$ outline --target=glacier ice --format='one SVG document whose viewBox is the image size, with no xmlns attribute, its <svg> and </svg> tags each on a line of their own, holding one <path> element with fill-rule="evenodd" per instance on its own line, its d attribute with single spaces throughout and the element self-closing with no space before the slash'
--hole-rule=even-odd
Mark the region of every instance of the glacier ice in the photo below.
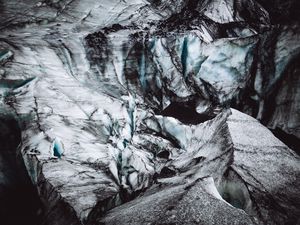
<svg viewBox="0 0 300 225">
<path fill-rule="evenodd" d="M 288 147 L 273 135 L 272 130 L 280 129 L 287 136 L 299 137 L 299 22 L 290 9 L 297 5 L 295 0 L 286 0 L 287 12 L 278 13 L 284 4 L 281 0 L 272 5 L 263 0 L 213 0 L 209 1 L 141 0 L 107 0 L 99 1 L 93 0 L 25 1 L 10 0 L 0 2 L 0 117 L 13 117 L 19 128 L 15 132 L 19 138 L 11 149 L 22 165 L 19 177 L 24 178 L 36 203 L 29 211 L 46 225 L 147 224 L 297 224 L 299 216 L 299 155 Z M 0 154 L 0 183 L 14 178 L 15 171 L 10 167 L 1 143 Z M 0 122 L 1 128 L 0 135 L 6 133 L 8 124 Z M 280 13 L 282 20 L 274 19 Z M 3 192 L 0 184 L 0 200 Z"/>
</svg>

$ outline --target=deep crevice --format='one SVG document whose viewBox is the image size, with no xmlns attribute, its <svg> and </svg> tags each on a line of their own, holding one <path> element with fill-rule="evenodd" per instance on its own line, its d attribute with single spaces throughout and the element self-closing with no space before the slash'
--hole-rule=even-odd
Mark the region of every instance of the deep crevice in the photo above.
<svg viewBox="0 0 300 225">
<path fill-rule="evenodd" d="M 173 117 L 177 119 L 181 122 L 187 124 L 192 124 L 196 125 L 197 124 L 202 123 L 213 118 L 214 117 L 207 114 L 199 114 L 195 109 L 195 105 L 192 104 L 188 102 L 172 102 L 167 108 L 162 111 L 162 115 L 164 116 Z"/>
<path fill-rule="evenodd" d="M 7 115 L 1 115 L 0 118 L 0 173 L 1 178 L 0 183 L 0 218 L 1 224 L 10 225 L 23 225 L 25 224 L 36 225 L 40 224 L 42 217 L 41 203 L 36 190 L 31 182 L 22 159 L 21 160 L 21 155 L 17 154 L 19 144 L 21 143 L 21 131 L 17 121 L 13 116 Z"/>
</svg>

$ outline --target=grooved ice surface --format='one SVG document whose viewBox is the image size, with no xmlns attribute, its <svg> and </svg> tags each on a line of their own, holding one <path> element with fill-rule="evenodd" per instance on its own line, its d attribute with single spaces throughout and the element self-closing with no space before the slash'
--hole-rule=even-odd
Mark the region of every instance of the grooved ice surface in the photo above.
<svg viewBox="0 0 300 225">
<path fill-rule="evenodd" d="M 273 135 L 268 128 L 280 128 L 286 133 L 299 138 L 299 79 L 300 29 L 297 20 L 273 24 L 274 11 L 279 3 L 270 10 L 263 1 L 229 0 L 198 1 L 94 0 L 71 0 L 23 1 L 11 0 L 0 2 L 0 89 L 1 111 L 6 111 L 19 121 L 21 143 L 16 150 L 21 159 L 43 205 L 39 212 L 44 225 L 154 224 L 297 224 L 299 220 L 299 209 L 300 165 L 299 156 Z M 0 172 L 1 179 L 9 181 L 9 173 L 3 173 L 8 167 L 4 162 Z M 1 141 L 10 133 L 2 131 Z"/>
</svg>

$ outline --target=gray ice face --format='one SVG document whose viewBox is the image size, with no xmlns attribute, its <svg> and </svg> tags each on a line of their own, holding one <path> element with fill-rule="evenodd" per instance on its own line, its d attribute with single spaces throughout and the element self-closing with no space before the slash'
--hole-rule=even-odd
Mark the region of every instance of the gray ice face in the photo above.
<svg viewBox="0 0 300 225">
<path fill-rule="evenodd" d="M 0 3 L 0 111 L 0 192 L 0 198 L 5 195 L 6 186 L 13 189 L 18 182 L 26 188 L 20 190 L 19 195 L 32 199 L 32 207 L 26 208 L 21 218 L 31 213 L 33 218 L 30 224 L 39 223 L 48 225 L 144 224 L 296 224 L 299 213 L 299 156 L 278 139 L 256 119 L 273 129 L 279 129 L 290 138 L 289 134 L 299 138 L 299 70 L 300 32 L 299 25 L 295 20 L 289 24 L 273 26 L 274 11 L 280 6 L 279 1 L 271 7 L 266 7 L 264 1 L 235 1 L 225 0 L 203 1 L 153 1 L 137 0 L 131 1 L 103 0 L 105 1 L 29 1 L 8 1 Z M 27 207 L 28 198 L 10 198 L 13 193 L 0 200 L 0 210 L 7 205 Z M 14 210 L 0 211 L 0 223 L 13 220 Z M 12 153 L 1 150 L 7 145 Z"/>
</svg>

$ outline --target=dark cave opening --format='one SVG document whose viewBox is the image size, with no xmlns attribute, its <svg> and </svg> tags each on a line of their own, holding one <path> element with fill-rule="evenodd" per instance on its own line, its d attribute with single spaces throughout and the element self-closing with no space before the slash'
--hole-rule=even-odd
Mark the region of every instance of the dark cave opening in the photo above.
<svg viewBox="0 0 300 225">
<path fill-rule="evenodd" d="M 34 188 L 29 177 L 26 172 L 25 166 L 21 158 L 16 152 L 21 141 L 21 131 L 17 121 L 15 120 L 13 116 L 1 115 L 0 118 L 0 173 L 0 224 L 11 225 L 26 225 L 24 224 L 37 225 L 41 223 L 41 204 L 37 192 Z"/>
<path fill-rule="evenodd" d="M 195 109 L 195 108 L 194 104 L 178 102 L 172 102 L 168 107 L 163 110 L 161 114 L 164 116 L 173 117 L 177 119 L 181 122 L 185 124 L 191 124 L 195 125 L 201 123 L 202 123 L 213 118 L 214 117 L 207 114 L 199 114 Z"/>
<path fill-rule="evenodd" d="M 242 179 L 234 170 L 230 169 L 228 169 L 225 173 L 220 183 L 217 188 L 222 198 L 228 203 L 234 207 L 237 208 L 241 209 L 248 213 L 249 214 L 253 216 L 254 212 L 252 208 L 252 202 L 248 189 L 246 185 Z"/>
<path fill-rule="evenodd" d="M 227 188 L 220 194 L 222 194 L 222 198 L 227 202 L 233 206 L 240 209 L 243 209 L 244 203 L 244 199 L 241 199 L 243 198 L 239 196 L 235 196 L 241 193 L 236 194 L 232 192 L 229 188 Z"/>
</svg>

